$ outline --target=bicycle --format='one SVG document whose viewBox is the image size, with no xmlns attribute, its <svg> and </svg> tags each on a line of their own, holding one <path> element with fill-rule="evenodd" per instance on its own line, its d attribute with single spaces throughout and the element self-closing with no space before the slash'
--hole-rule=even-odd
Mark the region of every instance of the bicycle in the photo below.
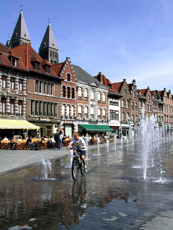
<svg viewBox="0 0 173 230">
<path fill-rule="evenodd" d="M 80 170 L 82 177 L 85 175 L 85 166 L 82 158 L 81 157 L 80 150 L 78 149 L 76 149 L 76 155 L 73 155 L 73 158 L 71 171 L 73 180 L 76 181 L 78 179 L 78 175 L 79 171 Z"/>
</svg>

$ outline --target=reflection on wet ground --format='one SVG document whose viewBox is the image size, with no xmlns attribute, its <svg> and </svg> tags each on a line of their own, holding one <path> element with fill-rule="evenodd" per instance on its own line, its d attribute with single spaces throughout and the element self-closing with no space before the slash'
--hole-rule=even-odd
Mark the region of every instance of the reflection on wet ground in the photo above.
<svg viewBox="0 0 173 230">
<path fill-rule="evenodd" d="M 83 229 L 140 229 L 146 222 L 159 215 L 159 212 L 166 212 L 173 209 L 173 182 L 172 178 L 173 170 L 173 155 L 171 150 L 173 147 L 172 143 L 164 143 L 160 149 L 155 151 L 154 160 L 150 158 L 151 166 L 148 170 L 148 178 L 145 182 L 142 177 L 140 144 L 124 146 L 113 151 L 113 147 L 100 147 L 100 156 L 97 156 L 98 149 L 89 151 L 88 172 L 85 178 L 79 178 L 78 182 L 73 182 L 71 178 L 70 169 L 65 167 L 68 163 L 68 159 L 52 161 L 52 171 L 46 180 L 41 179 L 42 166 L 37 166 L 6 175 L 0 177 L 0 229 Z M 156 180 L 160 178 L 159 166 L 161 159 L 164 170 L 162 183 L 155 183 Z"/>
</svg>

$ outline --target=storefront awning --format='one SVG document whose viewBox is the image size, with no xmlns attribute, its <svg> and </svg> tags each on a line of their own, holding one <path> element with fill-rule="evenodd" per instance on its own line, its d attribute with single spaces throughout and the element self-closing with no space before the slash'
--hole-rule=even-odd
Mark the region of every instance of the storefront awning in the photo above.
<svg viewBox="0 0 173 230">
<path fill-rule="evenodd" d="M 40 126 L 37 126 L 25 120 L 18 120 L 4 119 L 0 119 L 0 129 L 20 129 L 35 130 L 37 129 L 38 131 L 39 127 Z"/>
<path fill-rule="evenodd" d="M 85 131 L 100 131 L 100 130 L 96 125 L 92 125 L 86 124 L 87 125 L 83 124 L 81 124 L 79 125 L 85 129 L 87 130 Z"/>
<path fill-rule="evenodd" d="M 85 131 L 101 131 L 99 132 L 104 131 L 113 131 L 113 129 L 106 125 L 93 125 L 85 124 L 87 125 L 81 124 L 79 125 L 85 129 L 87 130 Z"/>
</svg>

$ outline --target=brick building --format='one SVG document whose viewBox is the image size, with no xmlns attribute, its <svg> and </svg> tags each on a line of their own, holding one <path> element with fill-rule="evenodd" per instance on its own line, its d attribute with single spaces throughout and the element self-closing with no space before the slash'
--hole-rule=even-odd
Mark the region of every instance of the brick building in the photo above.
<svg viewBox="0 0 173 230">
<path fill-rule="evenodd" d="M 113 88 L 112 84 L 100 71 L 97 76 L 94 77 L 107 87 L 108 91 L 108 111 L 108 125 L 113 129 L 117 136 L 119 136 L 120 121 L 121 108 L 120 104 L 120 99 L 122 96 L 114 89 Z"/>
</svg>

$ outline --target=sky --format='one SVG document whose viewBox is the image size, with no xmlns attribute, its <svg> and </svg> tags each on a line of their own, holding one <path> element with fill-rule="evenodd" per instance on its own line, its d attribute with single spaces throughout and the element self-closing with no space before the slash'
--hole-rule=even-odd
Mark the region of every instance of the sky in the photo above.
<svg viewBox="0 0 173 230">
<path fill-rule="evenodd" d="M 71 58 L 72 64 L 78 65 L 95 77 L 100 71 L 112 82 L 120 82 L 125 78 L 129 84 L 135 78 L 138 89 L 143 89 L 149 86 L 151 90 L 163 90 L 163 88 L 173 91 L 173 0 L 62 0 L 7 0 L 0 0 L 0 42 L 6 44 L 7 38 L 11 36 L 22 7 L 25 20 L 31 40 L 32 47 L 38 52 L 39 47 L 47 27 L 49 17 L 51 25 L 59 50 L 59 61 L 63 62 L 67 56 Z"/>
</svg>

